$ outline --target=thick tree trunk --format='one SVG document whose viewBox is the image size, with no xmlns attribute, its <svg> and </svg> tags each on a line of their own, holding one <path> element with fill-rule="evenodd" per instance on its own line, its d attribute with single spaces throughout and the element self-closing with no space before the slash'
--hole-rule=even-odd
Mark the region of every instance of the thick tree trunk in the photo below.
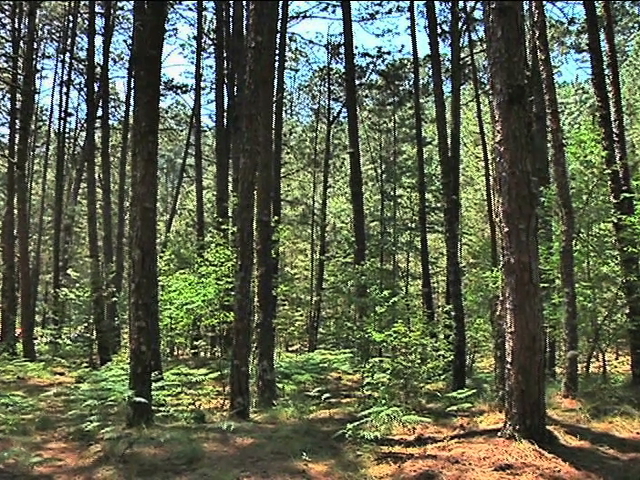
<svg viewBox="0 0 640 480">
<path fill-rule="evenodd" d="M 134 22 L 136 26 L 133 45 L 134 67 L 134 109 L 132 133 L 132 171 L 131 196 L 136 202 L 131 202 L 130 219 L 131 250 L 130 255 L 131 269 L 130 316 L 130 385 L 133 395 L 127 420 L 130 427 L 150 424 L 153 420 L 151 389 L 151 375 L 158 365 L 155 351 L 158 346 L 154 336 L 158 329 L 158 285 L 156 231 L 157 219 L 157 185 L 160 89 L 162 54 L 168 5 L 165 1 L 136 1 L 134 5 Z"/>
<path fill-rule="evenodd" d="M 255 107 L 263 112 L 259 131 L 260 153 L 257 162 L 256 226 L 257 290 L 257 297 L 259 314 L 257 324 L 258 374 L 257 382 L 258 404 L 265 409 L 275 405 L 276 395 L 275 358 L 275 306 L 276 298 L 274 294 L 274 250 L 272 202 L 275 191 L 275 164 L 273 138 L 273 96 L 275 77 L 276 43 L 278 16 L 278 1 L 269 1 L 262 4 L 260 20 L 262 27 L 259 35 L 263 43 L 260 49 L 260 57 L 255 58 L 259 63 L 256 67 L 261 76 L 255 78 L 256 85 L 260 90 L 254 98 L 256 102 L 261 102 Z"/>
<path fill-rule="evenodd" d="M 504 259 L 507 363 L 506 390 L 506 416 L 502 434 L 520 437 L 539 442 L 547 441 L 543 356 L 542 313 L 537 245 L 536 241 L 538 193 L 532 181 L 535 161 L 532 143 L 532 111 L 527 92 L 525 32 L 522 2 L 493 1 L 484 3 L 487 26 L 488 55 L 494 111 L 496 115 L 497 145 L 499 153 L 496 174 L 499 180 L 498 188 L 501 196 L 501 214 L 505 229 L 504 238 Z"/>
</svg>

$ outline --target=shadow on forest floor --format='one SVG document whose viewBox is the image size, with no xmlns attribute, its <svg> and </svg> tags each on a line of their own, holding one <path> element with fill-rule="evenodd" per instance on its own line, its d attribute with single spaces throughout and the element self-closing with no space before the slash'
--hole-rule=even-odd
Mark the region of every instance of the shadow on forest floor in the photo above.
<svg viewBox="0 0 640 480">
<path fill-rule="evenodd" d="M 561 400 L 551 391 L 549 427 L 556 439 L 543 449 L 526 442 L 517 442 L 497 436 L 503 415 L 481 402 L 465 413 L 453 414 L 434 402 L 426 415 L 433 421 L 402 430 L 370 443 L 344 441 L 334 435 L 353 419 L 353 399 L 337 393 L 355 392 L 354 382 L 341 379 L 332 388 L 333 400 L 307 408 L 298 401 L 276 408 L 272 413 L 256 415 L 256 421 L 237 423 L 224 420 L 220 415 L 206 416 L 209 423 L 175 422 L 135 431 L 122 428 L 123 412 L 97 403 L 84 403 L 95 394 L 84 377 L 69 373 L 72 369 L 24 372 L 18 367 L 13 371 L 2 370 L 0 381 L 0 480 L 157 479 L 161 480 L 236 479 L 312 480 L 365 479 L 439 479 L 490 480 L 510 478 L 560 480 L 637 480 L 640 476 L 640 421 L 629 416 L 637 406 L 632 397 L 633 391 L 621 384 L 611 385 L 585 384 L 584 398 L 573 401 Z M 86 432 L 97 413 L 99 428 Z M 183 393 L 190 399 L 193 391 L 189 388 Z"/>
</svg>

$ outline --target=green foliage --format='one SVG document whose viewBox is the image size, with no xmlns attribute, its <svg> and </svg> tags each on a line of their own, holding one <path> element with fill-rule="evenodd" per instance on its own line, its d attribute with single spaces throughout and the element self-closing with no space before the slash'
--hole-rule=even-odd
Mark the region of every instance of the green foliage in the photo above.
<svg viewBox="0 0 640 480">
<path fill-rule="evenodd" d="M 229 293 L 233 283 L 233 256 L 228 246 L 214 243 L 206 252 L 203 259 L 185 259 L 180 248 L 176 247 L 165 253 L 160 266 L 160 293 L 161 325 L 163 340 L 173 354 L 187 351 L 194 346 L 201 349 L 205 346 L 205 339 L 211 336 L 216 327 L 230 323 L 232 314 L 224 303 L 229 301 Z M 195 346 L 192 342 L 193 338 L 200 339 L 200 344 Z"/>
<path fill-rule="evenodd" d="M 328 378 L 332 375 L 355 375 L 355 363 L 353 353 L 347 350 L 338 351 L 322 350 L 317 350 L 310 353 L 296 354 L 283 354 L 278 358 L 276 367 L 278 387 L 284 396 L 295 393 L 311 392 L 320 387 L 326 387 Z"/>
<path fill-rule="evenodd" d="M 358 420 L 350 423 L 342 430 L 337 434 L 344 434 L 348 439 L 376 440 L 391 433 L 394 428 L 403 427 L 409 427 L 429 423 L 431 419 L 410 413 L 399 407 L 377 406 L 363 411 L 358 414 Z"/>
</svg>

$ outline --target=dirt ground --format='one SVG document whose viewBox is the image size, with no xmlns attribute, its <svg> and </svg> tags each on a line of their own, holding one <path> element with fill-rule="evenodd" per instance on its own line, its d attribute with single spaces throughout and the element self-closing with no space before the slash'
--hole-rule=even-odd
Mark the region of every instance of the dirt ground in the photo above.
<svg viewBox="0 0 640 480">
<path fill-rule="evenodd" d="M 243 423 L 215 421 L 197 425 L 163 424 L 138 433 L 117 427 L 99 439 L 78 437 L 68 419 L 74 407 L 63 394 L 64 386 L 74 381 L 69 375 L 54 376 L 47 379 L 21 378 L 19 382 L 0 380 L 0 392 L 11 392 L 26 399 L 39 399 L 36 412 L 24 418 L 14 433 L 0 438 L 0 479 L 112 480 L 121 479 L 215 479 L 334 480 L 345 479 L 401 479 L 492 480 L 513 478 L 559 480 L 640 480 L 640 416 L 631 414 L 596 415 L 583 402 L 555 399 L 550 407 L 548 424 L 556 440 L 544 450 L 529 443 L 501 439 L 498 434 L 502 418 L 499 413 L 482 407 L 469 414 L 423 425 L 408 431 L 399 431 L 376 442 L 354 442 L 335 435 L 349 419 L 345 405 L 338 402 L 303 417 L 284 411 L 256 416 L 255 421 Z"/>
</svg>

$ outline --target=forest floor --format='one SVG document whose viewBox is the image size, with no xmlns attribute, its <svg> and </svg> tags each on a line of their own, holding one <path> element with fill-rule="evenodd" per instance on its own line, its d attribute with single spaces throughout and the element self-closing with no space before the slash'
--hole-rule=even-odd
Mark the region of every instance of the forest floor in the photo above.
<svg viewBox="0 0 640 480">
<path fill-rule="evenodd" d="M 464 413 L 453 415 L 439 411 L 436 404 L 427 416 L 432 421 L 372 441 L 348 440 L 337 434 L 354 416 L 354 390 L 358 389 L 356 378 L 336 374 L 324 378 L 330 395 L 322 401 L 283 405 L 268 413 L 256 414 L 252 422 L 235 423 L 213 414 L 222 405 L 208 392 L 209 403 L 193 400 L 193 392 L 165 372 L 165 387 L 176 404 L 191 405 L 182 421 L 169 421 L 159 416 L 157 426 L 139 432 L 123 429 L 123 411 L 117 399 L 119 386 L 105 391 L 105 384 L 124 377 L 126 369 L 89 381 L 85 370 L 71 368 L 69 364 L 12 362 L 0 360 L 0 480 L 9 479 L 220 479 L 328 480 L 333 479 L 454 479 L 485 480 L 518 478 L 525 479 L 586 480 L 591 479 L 640 480 L 640 391 L 631 390 L 612 373 L 607 382 L 585 381 L 584 395 L 577 400 L 564 400 L 550 390 L 548 426 L 557 438 L 553 446 L 542 449 L 531 444 L 503 439 L 497 436 L 503 415 L 480 403 Z M 200 368 L 194 375 L 206 383 L 206 376 Z"/>
</svg>

